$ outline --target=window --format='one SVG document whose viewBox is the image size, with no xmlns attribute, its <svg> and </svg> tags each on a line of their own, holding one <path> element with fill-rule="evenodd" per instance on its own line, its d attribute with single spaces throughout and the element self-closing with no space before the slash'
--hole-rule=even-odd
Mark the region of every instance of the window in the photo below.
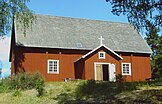
<svg viewBox="0 0 162 104">
<path fill-rule="evenodd" d="M 131 64 L 129 63 L 122 63 L 122 75 L 131 75 Z"/>
<path fill-rule="evenodd" d="M 105 52 L 99 52 L 99 59 L 105 59 Z"/>
<path fill-rule="evenodd" d="M 59 74 L 59 60 L 48 60 L 48 73 L 51 74 Z"/>
</svg>

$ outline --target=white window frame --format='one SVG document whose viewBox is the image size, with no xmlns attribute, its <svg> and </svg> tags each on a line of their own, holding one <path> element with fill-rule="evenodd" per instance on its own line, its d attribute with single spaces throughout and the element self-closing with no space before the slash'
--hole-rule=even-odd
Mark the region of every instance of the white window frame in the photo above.
<svg viewBox="0 0 162 104">
<path fill-rule="evenodd" d="M 59 60 L 48 60 L 48 64 L 47 68 L 48 66 L 47 70 L 48 68 L 47 73 L 50 74 L 59 74 Z M 57 71 L 55 73 L 54 71 L 52 72 L 49 71 L 49 66 L 50 68 L 49 63 L 51 61 L 55 62 L 53 61 L 57 62 Z"/>
<path fill-rule="evenodd" d="M 98 52 L 99 59 L 105 59 L 105 52 Z M 100 54 L 103 54 L 103 57 L 100 56 Z"/>
<path fill-rule="evenodd" d="M 122 75 L 131 75 L 131 63 L 122 63 Z M 123 70 L 123 66 L 124 64 L 128 64 L 129 66 L 129 73 L 124 73 Z"/>
</svg>

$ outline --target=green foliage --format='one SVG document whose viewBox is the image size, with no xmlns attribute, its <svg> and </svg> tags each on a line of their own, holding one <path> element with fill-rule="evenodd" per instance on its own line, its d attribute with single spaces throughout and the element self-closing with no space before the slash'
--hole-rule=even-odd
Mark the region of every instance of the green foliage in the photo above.
<svg viewBox="0 0 162 104">
<path fill-rule="evenodd" d="M 72 90 L 70 86 L 65 85 L 64 88 L 66 92 L 70 92 Z"/>
<path fill-rule="evenodd" d="M 161 76 L 162 74 L 162 36 L 161 36 L 158 34 L 160 30 L 158 29 L 160 28 L 155 28 L 151 23 L 149 27 L 148 26 L 148 30 L 149 30 L 146 34 L 147 37 L 145 38 L 148 44 L 151 48 L 153 52 L 152 57 L 151 55 L 152 61 L 151 59 L 152 73 L 153 75 L 157 75 Z"/>
<path fill-rule="evenodd" d="M 35 85 L 35 87 L 38 92 L 38 96 L 42 96 L 44 92 L 44 79 L 40 77 L 36 80 Z"/>
<path fill-rule="evenodd" d="M 113 96 L 124 91 L 129 91 L 136 90 L 137 88 L 138 83 L 133 83 L 125 82 L 121 83 L 117 82 L 116 83 L 112 82 L 105 82 L 101 81 L 89 80 L 90 81 L 86 81 L 80 84 L 76 90 L 76 97 L 79 98 L 90 98 L 90 97 L 100 100 L 103 98 L 113 98 Z"/>
<path fill-rule="evenodd" d="M 146 38 L 147 42 L 151 48 L 153 52 L 152 57 L 151 63 L 152 67 L 152 74 L 157 74 L 161 76 L 162 74 L 162 55 L 161 57 L 162 51 L 162 35 L 160 35 L 162 27 L 162 14 L 161 16 L 162 10 L 162 4 L 161 0 L 106 0 L 106 1 L 111 3 L 112 7 L 112 12 L 113 14 L 118 16 L 122 14 L 127 16 L 129 22 L 133 25 L 139 30 L 137 31 L 145 31 L 146 33 Z"/>
<path fill-rule="evenodd" d="M 1 81 L 0 84 L 1 82 L 0 87 L 0 93 L 8 92 L 11 91 L 11 86 L 8 86 L 8 80 L 3 81 L 5 80 Z"/>
<path fill-rule="evenodd" d="M 44 80 L 42 76 L 38 73 L 37 73 L 33 75 L 28 73 L 22 72 L 20 73 L 18 73 L 15 75 L 1 80 L 0 85 L 0 92 L 9 92 L 15 90 L 16 95 L 17 93 L 16 89 L 17 90 L 20 90 L 18 89 L 24 90 L 29 89 L 36 88 L 36 89 L 40 95 L 42 94 L 41 91 L 43 90 L 44 84 Z"/>
<path fill-rule="evenodd" d="M 162 85 L 162 81 L 139 82 L 116 83 L 118 82 L 112 83 L 104 81 L 96 81 L 90 80 L 92 81 L 85 81 L 81 80 L 79 81 L 71 81 L 64 83 L 66 82 L 47 82 L 45 88 L 48 93 L 47 93 L 43 96 L 39 98 L 34 95 L 37 93 L 34 89 L 25 91 L 21 90 L 20 91 L 20 96 L 18 91 L 14 90 L 12 92 L 6 93 L 0 93 L 0 100 L 2 104 L 9 104 L 7 103 L 16 104 L 18 103 L 23 104 L 25 101 L 25 104 L 32 104 L 30 103 L 37 104 L 87 104 L 132 104 L 137 103 L 148 104 L 146 103 L 152 104 L 161 103 L 162 101 L 162 87 L 160 86 L 154 86 L 157 85 Z M 17 97 L 12 97 L 14 92 L 16 93 Z M 139 90 L 133 90 L 135 86 Z M 83 90 L 91 90 L 91 92 L 87 92 Z M 93 87 L 93 89 L 87 88 L 88 86 Z M 115 88 L 118 91 L 114 92 Z M 76 97 L 77 93 L 78 93 L 78 97 Z M 78 92 L 82 91 L 81 94 Z"/>
<path fill-rule="evenodd" d="M 95 80 L 87 80 L 89 81 L 85 81 L 81 83 L 80 84 L 76 90 L 76 97 L 78 98 L 82 96 L 94 95 L 93 94 L 94 92 L 96 87 L 96 83 Z M 97 87 L 99 88 L 102 86 Z"/>
<path fill-rule="evenodd" d="M 161 83 L 162 84 L 160 81 L 142 82 L 113 82 L 101 81 L 90 80 L 86 81 L 78 81 L 77 87 L 74 89 L 73 90 L 75 91 L 67 92 L 61 91 L 61 94 L 57 94 L 59 95 L 54 99 L 59 101 L 57 102 L 60 104 L 93 104 L 93 103 L 97 104 L 101 104 L 118 103 L 131 102 L 131 103 L 139 101 L 144 102 L 144 103 L 148 101 L 146 100 L 147 98 L 150 102 L 151 101 L 153 100 L 150 100 L 150 96 L 154 94 L 153 93 L 154 91 L 151 92 L 149 96 L 145 96 L 144 93 L 140 92 L 141 88 L 149 90 L 150 86 L 156 86 L 156 85 Z M 134 96 L 136 97 L 137 94 L 140 94 L 137 96 L 141 96 L 142 99 L 138 98 L 131 99 L 132 97 L 131 96 L 129 100 L 127 97 L 128 96 L 135 92 L 136 92 Z M 69 84 L 71 84 L 70 81 Z M 143 95 L 140 95 L 141 93 Z M 124 97 L 125 99 L 122 98 Z M 146 92 L 145 90 L 144 92 Z M 159 95 L 161 95 L 160 93 Z M 148 92 L 149 94 L 149 91 Z"/>
<path fill-rule="evenodd" d="M 34 22 L 35 17 L 32 13 L 32 11 L 26 6 L 26 2 L 27 3 L 31 0 L 1 0 L 0 3 L 0 37 L 1 37 L 7 34 L 11 29 L 12 20 L 14 16 L 16 16 L 16 20 L 20 22 L 21 23 L 24 30 L 24 33 L 26 29 L 29 28 L 30 24 L 32 24 L 33 20 Z"/>
<path fill-rule="evenodd" d="M 162 43 L 161 45 L 162 41 L 162 35 L 161 37 L 158 33 L 160 32 L 160 29 L 155 27 L 151 24 L 148 25 L 150 26 L 146 28 L 148 28 L 148 32 L 146 32 L 146 38 L 145 38 L 148 44 L 151 48 L 151 49 L 153 52 L 153 56 L 158 54 L 161 53 L 162 53 L 161 50 L 162 52 Z"/>
<path fill-rule="evenodd" d="M 148 26 L 149 27 L 150 22 L 154 27 L 158 27 L 158 26 L 162 27 L 162 18 L 161 20 L 162 16 L 161 14 L 162 10 L 162 4 L 161 0 L 106 0 L 106 1 L 111 3 L 112 7 L 112 13 L 119 16 L 119 15 L 123 14 L 127 16 L 128 17 L 128 21 L 139 29 L 139 30 L 145 28 L 146 30 Z"/>
<path fill-rule="evenodd" d="M 20 96 L 21 94 L 21 89 L 15 89 L 12 94 L 12 96 L 17 97 L 15 96 Z"/>
<path fill-rule="evenodd" d="M 161 77 L 162 79 L 162 54 L 158 54 L 154 56 L 152 56 L 151 64 L 152 66 L 152 73 L 153 75 L 157 75 Z"/>
</svg>

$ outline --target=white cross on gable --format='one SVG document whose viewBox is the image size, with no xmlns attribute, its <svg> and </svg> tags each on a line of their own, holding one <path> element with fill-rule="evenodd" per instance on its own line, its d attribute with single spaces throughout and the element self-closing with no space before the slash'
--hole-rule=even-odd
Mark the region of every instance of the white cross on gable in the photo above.
<svg viewBox="0 0 162 104">
<path fill-rule="evenodd" d="M 104 44 L 103 43 L 104 38 L 101 36 L 99 37 L 101 38 L 97 38 L 100 40 L 100 45 Z"/>
</svg>

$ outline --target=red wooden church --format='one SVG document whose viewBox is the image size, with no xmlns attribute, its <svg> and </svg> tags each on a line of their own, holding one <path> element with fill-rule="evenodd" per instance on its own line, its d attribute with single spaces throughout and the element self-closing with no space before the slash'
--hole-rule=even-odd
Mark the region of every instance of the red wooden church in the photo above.
<svg viewBox="0 0 162 104">
<path fill-rule="evenodd" d="M 32 29 L 27 29 L 25 35 L 19 24 L 15 20 L 12 29 L 12 35 L 10 57 L 10 61 L 12 62 L 11 73 L 12 74 L 22 71 L 34 73 L 39 71 L 44 76 L 47 81 L 63 81 L 64 78 L 79 79 L 89 80 L 92 79 L 97 80 L 116 81 L 116 75 L 121 74 L 125 81 L 143 81 L 147 78 L 151 77 L 150 58 L 151 50 L 147 44 L 134 27 L 127 23 L 110 22 L 106 21 L 94 20 L 72 18 L 66 17 L 62 17 L 42 15 L 37 15 L 37 19 L 35 24 L 33 24 Z"/>
</svg>

